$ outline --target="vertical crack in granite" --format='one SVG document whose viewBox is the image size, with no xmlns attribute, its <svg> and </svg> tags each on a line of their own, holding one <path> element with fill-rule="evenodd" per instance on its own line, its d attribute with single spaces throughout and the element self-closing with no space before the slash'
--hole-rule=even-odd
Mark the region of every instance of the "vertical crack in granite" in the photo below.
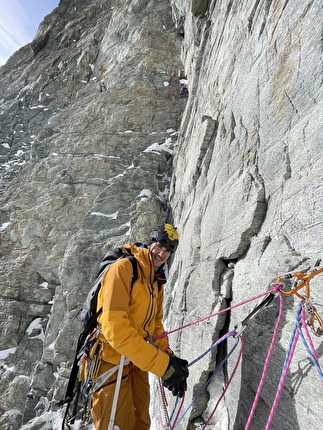
<svg viewBox="0 0 323 430">
<path fill-rule="evenodd" d="M 196 169 L 193 174 L 192 181 L 192 185 L 196 185 L 203 170 L 203 176 L 207 176 L 210 164 L 212 160 L 215 141 L 217 136 L 218 128 L 218 120 L 205 116 L 202 119 L 202 123 L 204 122 L 206 123 L 206 127 L 205 131 L 199 151 L 199 155 L 196 164 Z"/>
</svg>

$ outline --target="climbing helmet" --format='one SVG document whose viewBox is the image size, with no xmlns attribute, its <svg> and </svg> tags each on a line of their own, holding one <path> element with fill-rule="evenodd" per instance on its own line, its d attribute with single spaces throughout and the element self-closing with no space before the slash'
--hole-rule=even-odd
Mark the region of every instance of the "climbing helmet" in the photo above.
<svg viewBox="0 0 323 430">
<path fill-rule="evenodd" d="M 179 237 L 177 230 L 172 225 L 167 223 L 157 227 L 156 229 L 151 232 L 150 237 L 150 242 L 158 242 L 169 251 L 172 253 L 175 252 L 178 245 L 178 241 Z"/>
</svg>

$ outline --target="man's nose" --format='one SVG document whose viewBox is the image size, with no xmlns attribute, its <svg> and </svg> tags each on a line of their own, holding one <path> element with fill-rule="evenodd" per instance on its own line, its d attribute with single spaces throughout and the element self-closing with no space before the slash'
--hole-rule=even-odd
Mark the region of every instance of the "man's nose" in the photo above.
<svg viewBox="0 0 323 430">
<path fill-rule="evenodd" d="M 158 253 L 159 256 L 161 257 L 165 257 L 166 253 L 166 250 L 164 249 L 160 249 Z"/>
</svg>

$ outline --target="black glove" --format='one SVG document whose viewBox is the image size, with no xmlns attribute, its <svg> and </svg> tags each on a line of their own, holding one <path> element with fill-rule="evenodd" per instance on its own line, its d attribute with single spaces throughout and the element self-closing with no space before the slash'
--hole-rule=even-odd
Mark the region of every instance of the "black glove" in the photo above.
<svg viewBox="0 0 323 430">
<path fill-rule="evenodd" d="M 187 384 L 186 379 L 169 386 L 168 388 L 172 393 L 174 396 L 178 396 L 180 398 L 184 397 L 185 392 L 187 389 Z"/>
<path fill-rule="evenodd" d="M 189 372 L 187 368 L 188 361 L 179 358 L 173 355 L 170 355 L 170 361 L 165 373 L 162 377 L 163 382 L 166 387 L 171 390 L 174 395 L 179 395 L 181 392 L 183 398 L 184 393 L 187 388 L 186 380 L 189 375 Z"/>
</svg>

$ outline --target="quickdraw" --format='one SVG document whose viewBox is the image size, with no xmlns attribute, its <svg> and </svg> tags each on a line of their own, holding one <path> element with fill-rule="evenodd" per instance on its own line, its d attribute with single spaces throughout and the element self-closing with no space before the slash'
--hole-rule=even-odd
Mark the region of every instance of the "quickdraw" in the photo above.
<svg viewBox="0 0 323 430">
<path fill-rule="evenodd" d="M 242 327 L 239 332 L 236 333 L 234 337 L 236 337 L 240 336 L 247 326 L 265 309 L 270 306 L 271 303 L 275 296 L 275 293 L 269 293 L 262 301 L 262 302 L 255 307 L 247 316 L 241 323 Z M 276 284 L 274 285 L 275 289 L 279 289 L 281 286 L 281 284 Z"/>
<path fill-rule="evenodd" d="M 101 356 L 104 345 L 98 340 L 101 330 L 97 328 L 89 334 L 86 337 L 80 348 L 76 358 L 77 358 L 77 364 L 78 368 L 76 392 L 73 401 L 68 403 L 63 419 L 62 426 L 62 430 L 69 429 L 75 423 L 76 417 L 79 411 L 79 401 L 81 396 L 83 400 L 83 405 L 81 417 L 82 425 L 85 425 L 90 419 L 89 406 L 92 389 L 97 379 L 99 369 L 101 362 Z M 69 410 L 72 402 L 73 406 L 70 413 Z"/>
<path fill-rule="evenodd" d="M 318 313 L 316 308 L 313 304 L 310 298 L 311 289 L 310 288 L 310 282 L 312 278 L 319 274 L 323 272 L 323 268 L 316 267 L 320 264 L 320 259 L 316 264 L 313 270 L 311 270 L 308 272 L 297 272 L 284 275 L 277 278 L 276 281 L 279 282 L 285 280 L 290 280 L 294 278 L 294 282 L 291 288 L 287 291 L 283 289 L 281 291 L 284 295 L 288 296 L 295 295 L 302 300 L 301 302 L 305 309 L 305 317 L 308 325 L 311 329 L 315 336 L 319 337 L 323 335 L 323 321 L 321 317 Z M 305 290 L 304 294 L 301 294 L 299 291 L 304 288 Z M 316 329 L 315 327 L 315 322 L 319 323 Z"/>
</svg>

